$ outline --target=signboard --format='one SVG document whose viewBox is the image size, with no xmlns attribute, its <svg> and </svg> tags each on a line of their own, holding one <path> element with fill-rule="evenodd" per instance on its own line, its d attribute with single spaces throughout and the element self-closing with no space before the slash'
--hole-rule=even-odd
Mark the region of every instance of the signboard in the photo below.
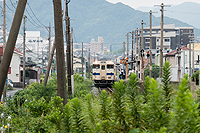
<svg viewBox="0 0 200 133">
<path fill-rule="evenodd" d="M 9 67 L 8 74 L 11 74 L 11 67 Z"/>
</svg>

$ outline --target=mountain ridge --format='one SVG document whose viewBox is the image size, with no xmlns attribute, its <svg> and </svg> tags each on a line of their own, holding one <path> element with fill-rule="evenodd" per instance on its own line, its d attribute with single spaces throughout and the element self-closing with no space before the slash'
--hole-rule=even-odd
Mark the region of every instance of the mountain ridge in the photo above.
<svg viewBox="0 0 200 133">
<path fill-rule="evenodd" d="M 119 2 L 115 4 L 108 2 L 105 0 L 74 0 L 69 3 L 69 15 L 71 19 L 76 19 L 71 21 L 71 25 L 75 34 L 74 42 L 77 43 L 86 42 L 84 43 L 89 43 L 93 38 L 97 40 L 98 36 L 103 36 L 105 44 L 111 44 L 117 47 L 122 47 L 123 41 L 126 41 L 126 34 L 137 28 L 142 28 L 140 23 L 142 19 L 144 22 L 148 22 L 148 24 L 143 27 L 149 27 L 149 18 L 149 13 L 145 13 L 129 6 Z M 32 0 L 29 4 L 39 20 L 45 25 L 48 26 L 50 21 L 52 26 L 54 24 L 53 5 L 52 0 L 44 0 L 40 2 Z M 48 32 L 47 32 L 46 28 L 37 28 L 30 23 L 31 19 L 32 18 L 37 21 L 37 25 L 41 25 L 36 19 L 32 13 L 30 8 L 27 4 L 25 13 L 29 19 L 26 26 L 28 31 L 34 30 L 40 30 L 42 36 L 48 36 Z M 171 24 L 175 23 L 175 27 L 186 26 L 193 27 L 193 26 L 175 19 L 164 16 L 164 24 Z M 153 16 L 153 26 L 157 26 L 160 25 L 160 17 Z M 200 35 L 200 29 L 195 28 L 196 35 Z M 11 3 L 8 3 L 8 6 L 12 8 Z M 28 15 L 27 10 L 28 11 L 31 17 Z M 62 5 L 64 8 L 64 3 Z"/>
</svg>

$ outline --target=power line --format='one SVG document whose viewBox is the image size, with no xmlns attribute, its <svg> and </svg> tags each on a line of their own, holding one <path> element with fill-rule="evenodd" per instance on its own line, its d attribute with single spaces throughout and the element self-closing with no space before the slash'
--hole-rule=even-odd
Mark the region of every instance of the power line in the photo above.
<svg viewBox="0 0 200 133">
<path fill-rule="evenodd" d="M 34 26 L 38 28 L 43 28 L 41 26 L 36 23 L 36 22 L 31 16 L 28 11 L 27 9 L 26 12 L 27 12 L 29 17 L 34 21 L 34 23 L 29 20 L 31 19 L 28 19 Z M 37 24 L 37 25 L 36 26 L 36 24 Z"/>
<path fill-rule="evenodd" d="M 15 9 L 16 9 L 16 8 L 12 2 L 11 0 L 10 1 L 10 2 Z"/>
<path fill-rule="evenodd" d="M 7 4 L 5 5 L 7 6 L 9 10 L 13 11 Z"/>
<path fill-rule="evenodd" d="M 44 27 L 48 27 L 46 26 L 42 23 L 41 22 L 36 16 L 31 8 L 32 7 L 28 4 L 30 3 L 27 3 L 31 11 L 40 24 L 44 26 Z"/>
</svg>

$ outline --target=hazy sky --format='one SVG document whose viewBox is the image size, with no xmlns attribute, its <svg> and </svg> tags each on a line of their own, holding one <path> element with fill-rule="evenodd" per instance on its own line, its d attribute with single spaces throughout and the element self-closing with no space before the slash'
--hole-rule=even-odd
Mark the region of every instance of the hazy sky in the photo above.
<svg viewBox="0 0 200 133">
<path fill-rule="evenodd" d="M 162 3 L 172 5 L 176 5 L 180 4 L 184 2 L 193 2 L 200 3 L 200 1 L 198 0 L 106 0 L 112 3 L 122 2 L 122 3 L 130 6 L 134 8 L 141 7 L 139 6 L 144 6 L 153 7 L 155 5 L 160 5 Z"/>
</svg>

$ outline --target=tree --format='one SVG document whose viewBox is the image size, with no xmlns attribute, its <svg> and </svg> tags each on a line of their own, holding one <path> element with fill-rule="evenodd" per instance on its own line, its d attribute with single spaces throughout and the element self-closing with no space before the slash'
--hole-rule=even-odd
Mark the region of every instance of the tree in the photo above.
<svg viewBox="0 0 200 133">
<path fill-rule="evenodd" d="M 159 66 L 158 65 L 152 64 L 152 77 L 155 79 L 159 77 Z M 148 69 L 150 69 L 148 65 L 148 68 L 145 69 L 145 77 L 149 76 L 150 70 Z"/>
</svg>

